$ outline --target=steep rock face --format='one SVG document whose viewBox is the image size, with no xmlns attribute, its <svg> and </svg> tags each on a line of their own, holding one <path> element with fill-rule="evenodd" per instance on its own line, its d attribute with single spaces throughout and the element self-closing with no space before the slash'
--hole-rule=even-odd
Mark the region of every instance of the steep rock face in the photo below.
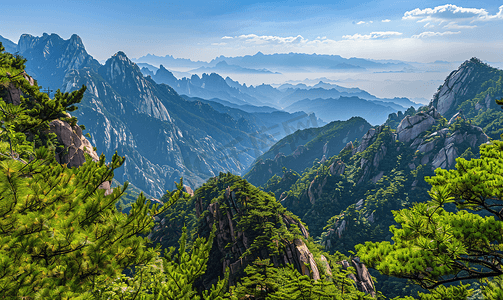
<svg viewBox="0 0 503 300">
<path fill-rule="evenodd" d="M 21 102 L 22 91 L 14 84 L 10 81 L 7 88 L 2 88 L 0 91 L 0 98 L 1 98 L 7 103 L 11 103 L 15 105 L 19 105 Z M 22 73 L 18 74 L 12 74 L 8 73 L 6 74 L 7 78 L 11 78 L 14 76 L 21 76 L 30 83 L 31 87 L 35 84 L 34 79 L 23 71 Z"/>
<path fill-rule="evenodd" d="M 71 72 L 66 78 L 66 91 L 70 91 L 83 84 L 89 87 L 82 104 L 76 114 L 87 126 L 99 148 L 104 150 L 108 157 L 117 150 L 127 158 L 123 168 L 123 173 L 117 172 L 116 177 L 121 179 L 130 181 L 153 196 L 161 197 L 167 189 L 172 189 L 172 182 L 183 176 L 186 183 L 194 187 L 201 185 L 205 179 L 221 171 L 231 171 L 240 174 L 246 165 L 250 164 L 256 151 L 253 147 L 251 139 L 246 139 L 247 134 L 237 129 L 236 121 L 224 114 L 217 113 L 208 106 L 184 100 L 167 86 L 159 86 L 145 78 L 132 75 L 128 76 L 118 70 L 130 64 L 126 61 L 121 67 L 117 62 L 109 63 L 109 67 L 117 65 L 115 73 L 109 72 L 108 76 L 115 78 L 113 84 L 103 80 L 89 68 Z M 141 86 L 143 92 L 134 92 L 123 94 L 133 85 Z M 235 151 L 225 145 L 238 138 Z M 166 107 L 177 113 L 178 121 L 174 121 Z M 191 125 L 193 118 L 208 118 L 201 122 Z M 122 88 L 120 76 L 131 81 Z M 126 73 L 134 71 L 132 67 L 124 69 Z M 242 151 L 251 146 L 252 151 Z M 228 128 L 224 133 L 222 128 Z M 134 81 L 131 77 L 139 80 Z"/>
<path fill-rule="evenodd" d="M 128 97 L 138 111 L 163 121 L 167 121 L 171 123 L 172 121 L 167 109 L 155 93 L 154 88 L 155 83 L 144 78 L 138 66 L 128 59 L 124 52 L 120 51 L 109 59 L 99 70 L 99 74 L 119 93 Z"/>
<path fill-rule="evenodd" d="M 418 196 L 409 194 L 407 189 L 416 190 L 420 194 L 418 186 L 420 180 L 425 185 L 423 177 L 417 175 L 416 166 L 426 174 L 432 174 L 436 168 L 453 169 L 456 163 L 455 159 L 466 153 L 477 153 L 478 146 L 487 142 L 489 138 L 480 127 L 473 126 L 459 114 L 449 125 L 443 118 L 436 118 L 440 123 L 437 130 L 426 135 L 424 131 L 420 133 L 413 139 L 406 139 L 404 143 L 397 143 L 392 139 L 363 139 L 362 144 L 367 143 L 367 147 L 361 152 L 362 156 L 359 161 L 360 171 L 355 173 L 359 178 L 357 185 L 363 186 L 366 180 L 372 176 L 370 181 L 378 186 L 386 186 L 385 182 L 378 181 L 384 176 L 393 176 L 388 170 L 379 167 L 382 161 L 386 160 L 386 164 L 393 163 L 397 169 L 402 169 L 402 175 L 407 173 L 409 178 L 404 185 L 404 189 L 399 192 L 394 187 L 393 192 L 399 197 L 403 197 L 407 193 L 410 198 Z M 390 212 L 382 208 L 380 214 L 376 216 L 376 203 L 361 199 L 351 204 L 346 210 L 333 220 L 329 230 L 323 233 L 325 246 L 330 250 L 338 243 L 343 243 L 359 226 L 355 224 L 354 219 L 355 213 L 360 215 L 362 219 L 369 224 L 384 221 L 383 213 Z M 408 157 L 402 162 L 397 164 L 397 158 L 392 157 L 398 155 Z M 375 131 L 370 130 L 365 136 L 369 137 L 373 135 Z M 421 120 L 428 120 L 429 115 L 422 115 Z M 316 181 L 327 180 L 322 177 L 317 177 Z M 417 122 L 415 126 L 421 126 L 422 122 Z M 386 154 L 386 149 L 390 149 L 390 155 Z M 414 124 L 409 131 L 414 132 Z M 409 122 L 405 117 L 401 124 L 405 121 Z M 320 194 L 320 198 L 328 196 Z M 403 176 L 399 181 L 404 181 Z M 335 249 L 340 250 L 340 246 Z"/>
<path fill-rule="evenodd" d="M 56 159 L 58 163 L 65 164 L 69 167 L 78 167 L 84 164 L 85 160 L 84 152 L 86 153 L 95 161 L 99 160 L 97 153 L 93 150 L 93 146 L 91 144 L 82 134 L 82 130 L 78 125 L 72 126 L 64 121 L 58 119 L 52 121 L 50 124 L 50 130 L 56 134 L 58 140 L 64 147 L 58 151 L 56 151 Z"/>
<path fill-rule="evenodd" d="M 356 284 L 359 290 L 371 295 L 372 297 L 376 296 L 375 290 L 374 283 L 368 270 L 364 264 L 360 262 L 358 256 L 357 258 L 352 259 L 350 264 L 345 260 L 341 262 L 342 266 L 346 269 L 352 267 L 356 269 L 356 274 L 350 274 L 349 276 Z"/>
<path fill-rule="evenodd" d="M 311 250 L 306 240 L 310 237 L 307 229 L 299 218 L 289 212 L 271 195 L 260 190 L 237 176 L 222 173 L 213 178 L 197 189 L 189 200 L 178 203 L 176 208 L 170 209 L 166 215 L 161 216 L 149 237 L 154 243 L 158 242 L 165 248 L 175 245 L 177 239 L 181 236 L 182 226 L 186 226 L 188 231 L 193 233 L 192 238 L 199 236 L 209 236 L 212 227 L 216 229 L 206 273 L 196 284 L 206 288 L 210 287 L 218 276 L 222 277 L 227 267 L 230 272 L 229 280 L 231 285 L 236 283 L 244 274 L 244 269 L 258 258 L 267 259 L 276 267 L 283 267 L 287 264 L 292 264 L 298 272 L 315 280 L 321 279 L 321 275 L 334 276 L 327 257 Z M 358 264 L 355 275 L 350 276 L 361 291 L 371 294 L 376 291 L 368 288 L 370 277 L 363 264 Z"/>
<path fill-rule="evenodd" d="M 460 114 L 449 123 L 433 108 L 413 116 L 406 116 L 395 131 L 384 125 L 369 129 L 356 147 L 349 143 L 339 155 L 329 158 L 324 162 L 307 169 L 298 176 L 298 180 L 289 186 L 285 186 L 280 183 L 270 182 L 264 186 L 266 191 L 273 191 L 277 197 L 281 198 L 284 205 L 294 213 L 302 216 L 302 220 L 307 223 L 313 235 L 323 234 L 326 248 L 343 251 L 354 246 L 347 241 L 353 240 L 362 224 L 369 224 L 373 222 L 386 223 L 382 228 L 389 226 L 384 219 L 392 220 L 392 216 L 383 216 L 392 209 L 399 209 L 406 199 L 416 199 L 421 200 L 427 197 L 425 184 L 423 177 L 433 175 L 433 171 L 439 167 L 449 169 L 454 167 L 458 156 L 470 157 L 478 152 L 478 146 L 488 141 L 488 137 L 480 127 L 474 126 Z M 365 201 L 367 190 L 372 190 L 395 198 L 385 204 L 380 200 Z M 329 229 L 322 233 L 322 229 L 331 218 Z M 399 186 L 389 186 L 395 180 L 402 182 Z M 354 214 L 360 216 L 362 221 L 354 222 Z M 379 214 L 374 212 L 378 208 Z"/>
<path fill-rule="evenodd" d="M 100 66 L 98 62 L 87 53 L 81 39 L 78 35 L 72 35 L 69 40 L 65 40 L 55 34 L 49 35 L 45 33 L 42 37 L 37 37 L 27 34 L 23 34 L 20 38 L 17 47 L 17 51 L 28 60 L 26 64 L 26 69 L 38 82 L 41 85 L 45 88 L 50 88 L 54 91 L 62 86 L 65 74 L 71 70 L 86 67 L 96 69 Z"/>
<path fill-rule="evenodd" d="M 131 62 L 123 52 L 119 52 L 111 58 L 102 66 L 89 56 L 77 35 L 65 41 L 56 35 L 45 35 L 39 38 L 25 35 L 21 39 L 19 46 L 28 59 L 28 65 L 48 76 L 37 77 L 44 86 L 50 85 L 51 89 L 62 86 L 63 92 L 71 92 L 86 84 L 87 90 L 75 114 L 91 135 L 91 142 L 104 152 L 108 159 L 116 152 L 127 157 L 123 167 L 116 172 L 116 178 L 120 181 L 127 180 L 150 195 L 160 197 L 169 189 L 174 187 L 173 182 L 184 176 L 185 183 L 193 187 L 201 185 L 205 180 L 221 171 L 229 171 L 239 174 L 261 153 L 261 145 L 271 144 L 271 135 L 259 134 L 259 128 L 253 124 L 243 124 L 229 114 L 219 113 L 206 104 L 195 101 L 188 101 L 182 98 L 169 86 L 156 84 L 152 79 L 144 77 L 137 66 Z M 51 74 L 55 74 L 49 78 L 61 78 L 61 82 L 56 83 L 45 80 Z"/>
<path fill-rule="evenodd" d="M 502 74 L 501 71 L 491 67 L 475 58 L 466 61 L 456 70 L 452 72 L 446 79 L 444 83 L 433 97 L 429 105 L 431 107 L 435 107 L 439 113 L 449 119 L 458 111 L 460 105 L 466 101 L 475 98 L 480 93 L 485 92 L 490 85 L 484 85 L 485 82 L 492 80 L 497 81 Z M 493 86 L 493 91 L 485 94 L 481 101 L 477 101 L 476 110 L 492 108 L 496 108 L 495 100 L 503 97 L 503 93 L 496 91 Z"/>
<path fill-rule="evenodd" d="M 309 276 L 315 280 L 320 279 L 320 271 L 313 254 L 305 243 L 309 236 L 308 231 L 297 217 L 286 211 L 274 197 L 262 191 L 235 175 L 221 173 L 216 177 L 212 178 L 201 187 L 194 192 L 194 196 L 187 202 L 188 207 L 182 209 L 192 213 L 180 215 L 169 214 L 160 220 L 150 237 L 155 242 L 160 242 L 165 247 L 170 247 L 170 243 L 166 244 L 166 239 L 175 240 L 172 236 L 182 221 L 198 232 L 197 236 L 208 236 L 211 228 L 216 227 L 215 235 L 206 274 L 201 278 L 200 283 L 206 288 L 213 284 L 218 276 L 222 277 L 227 267 L 230 271 L 230 284 L 235 284 L 244 273 L 244 268 L 258 258 L 268 259 L 277 267 L 293 264 L 301 274 Z M 324 270 L 330 271 L 330 267 L 323 266 Z"/>
<path fill-rule="evenodd" d="M 421 112 L 413 116 L 407 116 L 402 120 L 398 126 L 396 131 L 399 141 L 404 142 L 408 142 L 412 140 L 435 124 L 442 116 L 437 112 L 435 108 L 431 108 L 425 112 Z"/>
</svg>

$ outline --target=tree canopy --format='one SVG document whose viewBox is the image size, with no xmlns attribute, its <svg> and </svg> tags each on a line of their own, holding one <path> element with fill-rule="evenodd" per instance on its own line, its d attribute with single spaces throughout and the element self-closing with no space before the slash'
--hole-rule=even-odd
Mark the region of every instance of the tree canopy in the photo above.
<svg viewBox="0 0 503 300">
<path fill-rule="evenodd" d="M 496 140 L 480 146 L 480 157 L 469 160 L 462 158 L 457 159 L 456 169 L 451 170 L 437 169 L 435 176 L 425 178 L 431 186 L 429 193 L 431 200 L 423 203 L 417 203 L 411 208 L 393 212 L 395 220 L 400 226 L 390 226 L 393 242 L 367 242 L 356 247 L 358 254 L 364 262 L 384 274 L 410 279 L 425 288 L 431 289 L 436 288 L 436 293 L 448 295 L 449 299 L 465 299 L 469 292 L 466 285 L 452 285 L 472 279 L 492 278 L 503 274 L 503 245 L 503 141 Z M 495 292 L 494 286 L 500 283 L 499 279 L 483 290 L 486 294 Z"/>
</svg>

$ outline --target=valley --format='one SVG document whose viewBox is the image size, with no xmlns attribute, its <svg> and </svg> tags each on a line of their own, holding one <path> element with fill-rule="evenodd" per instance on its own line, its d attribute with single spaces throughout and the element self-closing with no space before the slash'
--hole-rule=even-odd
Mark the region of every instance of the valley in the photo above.
<svg viewBox="0 0 503 300">
<path fill-rule="evenodd" d="M 208 62 L 149 55 L 133 60 L 120 50 L 102 63 L 91 56 L 76 33 L 66 40 L 56 34 L 22 35 L 17 44 L 4 38 L 0 60 L 1 162 L 0 180 L 2 240 L 6 246 L 0 250 L 5 273 L 0 279 L 0 294 L 15 297 L 23 295 L 55 297 L 59 293 L 75 297 L 119 299 L 137 296 L 173 299 L 437 299 L 480 299 L 468 295 L 490 295 L 503 273 L 500 258 L 503 151 L 500 140 L 503 133 L 503 71 L 474 57 L 455 64 L 438 61 L 432 64 L 295 53 L 218 57 Z M 366 90 L 362 84 L 346 84 L 334 78 L 365 71 L 374 79 L 381 74 L 421 73 L 421 83 L 442 81 L 424 104 L 414 100 L 425 96 L 423 90 L 411 98 Z M 245 84 L 242 78 L 261 76 L 256 85 Z M 295 73 L 310 74 L 312 79 L 285 78 Z M 24 261 L 31 272 L 11 267 Z M 15 252 L 23 247 L 30 249 L 22 259 Z M 491 278 L 484 284 L 475 282 L 477 278 Z M 262 78 L 276 78 L 267 85 Z M 18 278 L 8 285 L 4 278 Z M 436 74 L 427 78 L 428 70 Z M 398 80 L 388 86 L 404 83 Z"/>
</svg>

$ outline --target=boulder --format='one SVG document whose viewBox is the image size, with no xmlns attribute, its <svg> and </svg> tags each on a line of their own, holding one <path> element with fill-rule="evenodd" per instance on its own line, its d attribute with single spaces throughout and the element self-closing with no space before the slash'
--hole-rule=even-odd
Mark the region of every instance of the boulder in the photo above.
<svg viewBox="0 0 503 300">
<path fill-rule="evenodd" d="M 396 132 L 398 136 L 398 140 L 401 142 L 408 142 L 414 139 L 422 133 L 432 127 L 441 116 L 438 113 L 435 108 L 431 108 L 428 112 L 421 112 L 413 116 L 408 116 L 403 119 L 400 123 L 398 127 Z"/>
<path fill-rule="evenodd" d="M 360 262 L 359 258 L 355 256 L 355 258 L 351 260 L 351 264 L 344 260 L 340 263 L 344 269 L 348 269 L 351 265 L 356 271 L 356 274 L 349 274 L 348 277 L 354 281 L 359 291 L 361 291 L 368 295 L 370 295 L 375 298 L 376 295 L 374 283 L 368 270 L 364 264 Z"/>
<path fill-rule="evenodd" d="M 344 174 L 345 168 L 346 167 L 343 161 L 341 160 L 337 160 L 337 161 L 331 164 L 329 168 L 331 176 L 332 175 L 340 175 Z"/>
<path fill-rule="evenodd" d="M 85 157 L 84 153 L 87 153 L 94 161 L 98 161 L 99 157 L 88 140 L 82 135 L 82 130 L 78 125 L 72 126 L 66 122 L 58 119 L 57 119 L 50 122 L 50 131 L 56 134 L 58 141 L 64 146 L 56 150 L 56 159 L 60 164 L 65 164 L 69 167 L 79 167 L 85 163 Z"/>
</svg>

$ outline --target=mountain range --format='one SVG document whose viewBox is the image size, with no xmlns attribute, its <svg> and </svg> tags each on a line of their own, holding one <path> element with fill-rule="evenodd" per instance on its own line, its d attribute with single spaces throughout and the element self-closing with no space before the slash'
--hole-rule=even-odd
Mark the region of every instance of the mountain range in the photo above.
<svg viewBox="0 0 503 300">
<path fill-rule="evenodd" d="M 229 77 L 224 78 L 216 73 L 197 75 L 193 75 L 189 78 L 185 77 L 177 79 L 172 72 L 168 70 L 162 65 L 154 73 L 152 68 L 147 68 L 144 63 L 143 72 L 146 76 L 151 76 L 156 82 L 168 84 L 180 94 L 207 99 L 219 99 L 239 105 L 268 106 L 294 113 L 298 111 L 303 111 L 308 114 L 312 112 L 319 116 L 323 114 L 320 118 L 325 122 L 348 119 L 353 116 L 369 117 L 368 121 L 373 124 L 382 124 L 390 112 L 405 111 L 409 106 L 417 107 L 421 106 L 405 98 L 379 98 L 367 92 L 357 88 L 347 88 L 332 84 L 321 82 L 311 87 L 304 85 L 283 85 L 277 88 L 264 84 L 256 86 L 248 86 L 233 80 Z M 327 104 L 334 102 L 343 103 L 350 109 L 351 113 L 333 114 L 333 110 L 326 111 L 317 104 L 320 99 Z M 351 97 L 350 102 L 342 98 Z M 312 103 L 306 100 L 317 100 Z M 370 115 L 369 111 L 376 111 Z"/>
<path fill-rule="evenodd" d="M 119 52 L 102 65 L 91 57 L 86 51 L 80 38 L 75 34 L 67 41 L 54 34 L 50 35 L 45 34 L 41 38 L 23 34 L 17 46 L 17 51 L 27 59 L 26 68 L 42 86 L 69 92 L 86 85 L 87 90 L 75 115 L 87 125 L 87 132 L 91 134 L 91 141 L 109 157 L 116 151 L 127 157 L 125 164 L 116 174 L 116 178 L 121 181 L 128 180 L 148 194 L 159 197 L 173 187 L 173 182 L 183 177 L 187 185 L 194 187 L 201 185 L 206 179 L 221 171 L 230 171 L 240 174 L 259 155 L 264 151 L 264 147 L 274 142 L 273 136 L 266 132 L 257 123 L 250 123 L 244 118 L 234 119 L 231 115 L 218 112 L 210 106 L 199 101 L 189 101 L 181 97 L 169 86 L 157 83 L 142 74 L 140 70 L 123 52 Z"/>
<path fill-rule="evenodd" d="M 353 69 L 357 70 L 374 69 L 401 69 L 409 65 L 403 62 L 387 62 L 383 63 L 365 59 L 357 58 L 344 58 L 338 55 L 305 54 L 301 53 L 275 54 L 265 54 L 258 52 L 254 55 L 250 55 L 234 57 L 230 57 L 220 56 L 208 62 L 195 62 L 185 59 L 175 58 L 171 56 L 162 57 L 150 54 L 133 60 L 139 63 L 150 63 L 156 65 L 162 64 L 171 68 L 176 67 L 189 67 L 197 66 L 212 67 L 224 61 L 229 64 L 236 65 L 246 68 L 267 68 L 272 67 L 282 69 L 294 69 L 299 70 L 299 68 L 343 70 L 348 70 Z"/>
<path fill-rule="evenodd" d="M 65 41 L 55 34 L 38 37 L 23 34 L 15 50 L 27 59 L 26 70 L 51 94 L 50 88 L 60 88 L 64 93 L 74 91 L 85 85 L 87 89 L 74 114 L 85 127 L 89 140 L 109 157 L 115 152 L 126 156 L 125 164 L 113 174 L 118 181 L 128 180 L 165 204 L 173 195 L 164 191 L 182 176 L 187 186 L 181 196 L 185 199 L 155 218 L 155 226 L 148 238 L 168 249 L 189 231 L 189 245 L 200 236 L 214 241 L 205 266 L 209 270 L 193 284 L 205 290 L 225 276 L 243 298 L 257 291 L 256 284 L 247 290 L 237 283 L 242 279 L 262 281 L 251 272 L 267 268 L 276 275 L 267 279 L 291 283 L 285 274 L 295 274 L 336 289 L 337 278 L 342 278 L 342 291 L 353 288 L 374 297 L 376 290 L 383 291 L 387 297 L 410 296 L 407 282 L 370 272 L 379 278 L 375 285 L 364 264 L 350 254 L 357 244 L 391 240 L 390 226 L 396 225 L 393 212 L 430 199 L 425 176 L 433 176 L 436 169 L 455 169 L 458 157 L 471 160 L 480 156 L 479 146 L 499 137 L 503 131 L 503 113 L 495 101 L 503 96 L 502 71 L 473 58 L 464 62 L 446 78 L 427 106 L 406 108 L 389 99 L 362 99 L 366 92 L 359 90 L 338 90 L 336 86 L 320 82 L 318 87 L 284 85 L 281 89 L 269 85 L 247 86 L 214 73 L 178 79 L 162 65 L 155 73 L 148 74 L 119 50 L 102 65 L 89 55 L 77 34 Z M 53 120 L 50 130 L 66 126 L 68 136 L 78 136 L 70 145 L 75 152 L 89 150 L 80 126 L 66 124 L 61 120 Z M 294 55 L 258 55 L 235 59 L 243 61 L 276 57 L 280 65 Z M 302 55 L 301 58 L 332 59 L 336 62 L 336 56 Z M 348 118 L 322 125 L 321 121 L 338 114 L 337 118 Z M 360 107 L 368 119 L 355 116 L 352 107 Z M 27 85 L 36 85 L 25 72 L 21 79 Z M 10 84 L 4 99 L 12 96 L 17 87 Z M 309 99 L 314 95 L 336 95 L 337 97 Z M 350 267 L 349 259 L 355 274 L 341 271 Z M 296 111 L 314 110 L 315 115 Z M 287 106 L 284 111 L 280 109 L 281 100 Z M 176 89 L 189 91 L 182 96 Z M 230 173 L 245 174 L 244 179 Z M 409 100 L 394 98 L 404 104 Z M 17 92 L 17 101 L 21 99 L 21 92 Z M 11 79 L 6 72 L 3 78 Z"/>
</svg>

